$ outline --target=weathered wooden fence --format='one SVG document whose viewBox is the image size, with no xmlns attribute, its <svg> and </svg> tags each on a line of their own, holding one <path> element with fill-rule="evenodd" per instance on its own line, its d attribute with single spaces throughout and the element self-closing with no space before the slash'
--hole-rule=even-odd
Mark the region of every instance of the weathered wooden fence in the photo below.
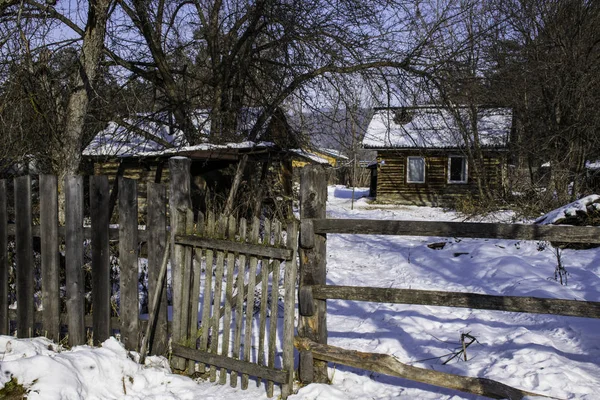
<svg viewBox="0 0 600 400">
<path fill-rule="evenodd" d="M 175 157 L 169 160 L 170 176 L 169 199 L 167 203 L 167 188 L 160 184 L 148 183 L 146 226 L 138 228 L 137 181 L 120 177 L 118 184 L 118 228 L 111 227 L 109 183 L 106 176 L 89 177 L 89 208 L 84 208 L 84 177 L 68 176 L 65 180 L 65 224 L 59 227 L 57 177 L 48 175 L 36 177 L 39 189 L 32 197 L 32 177 L 25 176 L 13 179 L 14 202 L 10 202 L 7 195 L 10 182 L 0 179 L 0 335 L 16 332 L 19 337 L 43 335 L 57 341 L 67 338 L 70 346 L 87 343 L 91 338 L 96 345 L 117 332 L 127 349 L 166 355 L 171 341 L 172 367 L 190 373 L 207 371 L 212 381 L 216 380 L 219 368 L 219 383 L 225 383 L 229 370 L 231 386 L 236 386 L 240 374 L 242 388 L 247 388 L 250 376 L 265 381 L 268 396 L 273 396 L 274 383 L 281 384 L 283 399 L 291 393 L 294 365 L 294 321 L 297 268 L 297 222 L 292 222 L 283 227 L 280 222 L 254 219 L 249 228 L 246 221 L 227 216 L 199 215 L 194 221 L 190 196 L 190 159 Z M 149 322 L 140 318 L 140 246 L 147 242 L 148 275 L 147 284 Z M 118 247 L 119 278 L 110 280 L 116 266 L 110 255 Z M 167 298 L 168 286 L 172 295 L 172 321 L 168 321 Z M 39 205 L 39 224 L 34 224 L 32 209 Z M 166 278 L 169 253 L 171 264 L 170 287 Z M 34 238 L 39 238 L 39 248 L 34 249 Z M 91 249 L 91 255 L 85 259 L 85 249 Z M 9 302 L 9 292 L 16 297 Z M 84 269 L 91 274 L 86 279 Z"/>
<path fill-rule="evenodd" d="M 172 365 L 177 369 L 203 373 L 208 369 L 209 380 L 218 382 L 225 385 L 228 373 L 231 386 L 236 387 L 241 374 L 241 389 L 247 389 L 250 375 L 257 378 L 257 384 L 265 379 L 267 395 L 272 397 L 274 383 L 281 384 L 281 393 L 284 400 L 291 393 L 294 368 L 293 340 L 297 267 L 297 222 L 289 223 L 284 232 L 279 221 L 253 219 L 249 227 L 245 219 L 237 220 L 229 215 L 216 218 L 211 214 L 193 224 L 188 191 L 185 187 L 180 197 L 171 201 L 173 257 L 173 306 L 174 310 L 173 323 Z M 182 180 L 179 184 L 183 188 L 189 180 L 181 173 Z M 277 322 L 283 317 L 283 325 Z"/>
<path fill-rule="evenodd" d="M 387 355 L 355 352 L 327 345 L 326 300 L 331 299 L 457 307 L 600 318 L 600 302 L 506 296 L 493 296 L 480 294 L 385 288 L 326 285 L 326 234 L 365 234 L 475 238 L 495 238 L 551 241 L 573 243 L 600 243 L 600 227 L 553 226 L 434 222 L 326 219 L 327 182 L 323 171 L 318 167 L 304 167 L 301 178 L 300 201 L 301 208 L 299 314 L 298 336 L 294 342 L 300 353 L 299 374 L 301 382 L 327 382 L 327 361 L 401 377 L 425 383 L 496 398 L 518 399 L 532 394 L 488 379 L 463 377 L 406 365 Z"/>
<path fill-rule="evenodd" d="M 136 193 L 136 181 L 121 178 L 119 182 L 119 228 L 110 228 L 108 211 L 109 191 L 107 176 L 89 176 L 89 214 L 84 216 L 84 178 L 80 176 L 67 176 L 64 181 L 65 201 L 65 224 L 59 227 L 58 182 L 56 175 L 42 175 L 38 177 L 24 176 L 15 178 L 13 183 L 14 203 L 7 198 L 9 182 L 0 180 L 0 334 L 16 333 L 19 337 L 43 335 L 57 341 L 67 338 L 69 345 L 85 344 L 92 338 L 94 343 L 100 343 L 118 331 L 129 349 L 139 349 L 140 321 L 138 284 L 139 278 L 138 252 L 141 242 L 147 242 L 149 250 L 148 259 L 150 278 L 148 282 L 149 293 L 154 293 L 157 271 L 164 248 L 167 229 L 165 216 L 166 205 L 165 188 L 160 185 L 150 185 L 149 194 L 151 198 L 163 196 L 148 207 L 148 219 L 154 222 L 142 230 L 138 228 Z M 111 282 L 110 244 L 118 241 L 120 280 Z M 164 330 L 157 330 L 154 354 L 166 354 L 166 301 L 164 301 Z M 34 224 L 32 207 L 39 209 L 39 224 Z M 38 192 L 32 194 L 32 180 L 37 181 Z M 110 298 L 118 286 L 119 301 Z M 10 292 L 16 296 L 9 303 Z M 34 252 L 34 240 L 39 243 Z M 8 215 L 9 205 L 14 211 Z M 7 249 L 14 244 L 14 252 Z M 14 276 L 8 276 L 12 269 Z"/>
</svg>

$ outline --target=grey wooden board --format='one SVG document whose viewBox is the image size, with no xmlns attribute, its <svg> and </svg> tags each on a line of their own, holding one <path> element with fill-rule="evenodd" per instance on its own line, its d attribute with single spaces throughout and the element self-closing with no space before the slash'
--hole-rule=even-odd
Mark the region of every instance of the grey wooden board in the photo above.
<svg viewBox="0 0 600 400">
<path fill-rule="evenodd" d="M 0 335 L 8 335 L 9 333 L 8 291 L 8 275 L 9 277 L 8 253 L 7 206 L 7 198 L 6 194 L 7 186 L 6 180 L 0 180 Z"/>
<path fill-rule="evenodd" d="M 214 250 L 231 252 L 236 253 L 242 253 L 249 255 L 283 260 L 287 260 L 291 259 L 291 252 L 289 249 L 273 247 L 268 245 L 254 245 L 246 243 L 223 240 L 204 238 L 193 236 L 176 235 L 175 240 L 177 244 L 182 244 L 205 248 L 210 248 Z"/>
<path fill-rule="evenodd" d="M 600 243 L 600 227 L 584 226 L 570 226 L 507 224 L 483 223 L 449 222 L 408 221 L 398 220 L 391 221 L 350 219 L 333 219 L 315 218 L 313 222 L 315 233 L 322 234 L 332 233 L 343 234 L 365 234 L 450 237 L 475 238 L 511 239 L 520 240 L 539 240 L 574 243 Z"/>
<path fill-rule="evenodd" d="M 390 303 L 429 305 L 449 307 L 459 307 L 479 309 L 547 314 L 595 318 L 600 318 L 600 302 L 583 301 L 529 297 L 501 296 L 467 293 L 385 288 L 341 286 L 315 285 L 312 289 L 313 297 L 319 299 L 334 299 Z"/>
</svg>

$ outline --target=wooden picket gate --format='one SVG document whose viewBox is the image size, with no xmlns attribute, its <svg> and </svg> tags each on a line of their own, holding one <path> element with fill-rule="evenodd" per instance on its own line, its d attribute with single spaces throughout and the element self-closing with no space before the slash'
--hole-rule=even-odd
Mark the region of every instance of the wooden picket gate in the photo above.
<svg viewBox="0 0 600 400">
<path fill-rule="evenodd" d="M 247 388 L 250 376 L 257 377 L 257 386 L 264 379 L 268 396 L 273 397 L 274 383 L 281 384 L 281 394 L 284 399 L 291 393 L 294 367 L 294 354 L 293 345 L 296 279 L 297 273 L 297 222 L 289 222 L 284 232 L 279 221 L 260 220 L 255 218 L 249 227 L 245 219 L 223 216 L 217 219 L 211 214 L 195 223 L 190 212 L 181 208 L 176 211 L 179 221 L 173 234 L 174 252 L 172 260 L 173 298 L 172 366 L 176 369 L 187 370 L 188 374 L 199 373 L 208 375 L 211 381 L 226 384 L 228 373 L 231 386 L 236 388 L 240 374 L 242 390 Z M 283 316 L 283 325 L 277 322 Z M 280 295 L 280 282 L 284 290 Z"/>
</svg>

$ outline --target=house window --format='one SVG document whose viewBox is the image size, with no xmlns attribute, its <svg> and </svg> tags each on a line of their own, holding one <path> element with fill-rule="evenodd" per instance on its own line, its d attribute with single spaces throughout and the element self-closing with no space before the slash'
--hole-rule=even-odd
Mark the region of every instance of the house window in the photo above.
<svg viewBox="0 0 600 400">
<path fill-rule="evenodd" d="M 407 183 L 425 183 L 425 159 L 422 157 L 407 157 Z"/>
<path fill-rule="evenodd" d="M 468 172 L 467 161 L 466 157 L 462 156 L 450 156 L 448 164 L 448 183 L 466 183 L 468 178 Z"/>
</svg>

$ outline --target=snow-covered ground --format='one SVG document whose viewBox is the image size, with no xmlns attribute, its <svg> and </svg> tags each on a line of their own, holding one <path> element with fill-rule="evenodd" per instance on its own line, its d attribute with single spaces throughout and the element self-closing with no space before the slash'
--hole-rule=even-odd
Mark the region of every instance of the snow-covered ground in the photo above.
<svg viewBox="0 0 600 400">
<path fill-rule="evenodd" d="M 590 400 L 600 398 L 600 320 L 555 316 L 453 308 L 340 301 L 328 301 L 329 344 L 349 349 L 389 354 L 408 364 L 457 374 L 490 378 L 525 390 L 557 398 Z M 453 291 L 600 301 L 600 250 L 563 250 L 562 261 L 569 274 L 567 287 L 553 280 L 556 257 L 551 247 L 528 241 L 352 235 L 328 235 L 327 259 L 328 283 L 335 284 Z M 140 367 L 115 339 L 109 339 L 100 349 L 81 346 L 69 351 L 58 351 L 57 346 L 42 338 L 23 340 L 0 336 L 0 382 L 5 383 L 13 377 L 30 389 L 29 399 L 204 399 L 245 400 L 266 398 L 264 390 L 253 385 L 246 391 L 207 382 L 195 382 L 185 377 L 170 374 L 163 358 L 149 358 L 150 365 Z M 335 400 L 382 399 L 475 399 L 479 397 L 356 369 L 330 365 L 331 385 L 313 384 L 300 388 L 290 400 L 329 399 Z M 462 220 L 457 214 L 437 208 L 398 206 L 372 206 L 364 198 L 354 202 L 354 210 L 350 210 L 351 190 L 332 186 L 329 191 L 328 218 L 408 219 L 413 220 Z M 467 350 L 468 361 L 458 356 L 444 364 L 460 347 L 461 334 L 468 334 L 477 340 Z M 510 220 L 510 212 L 489 217 L 494 221 Z M 442 250 L 430 249 L 427 244 L 447 242 Z M 366 195 L 365 191 L 356 191 L 357 196 Z"/>
</svg>

